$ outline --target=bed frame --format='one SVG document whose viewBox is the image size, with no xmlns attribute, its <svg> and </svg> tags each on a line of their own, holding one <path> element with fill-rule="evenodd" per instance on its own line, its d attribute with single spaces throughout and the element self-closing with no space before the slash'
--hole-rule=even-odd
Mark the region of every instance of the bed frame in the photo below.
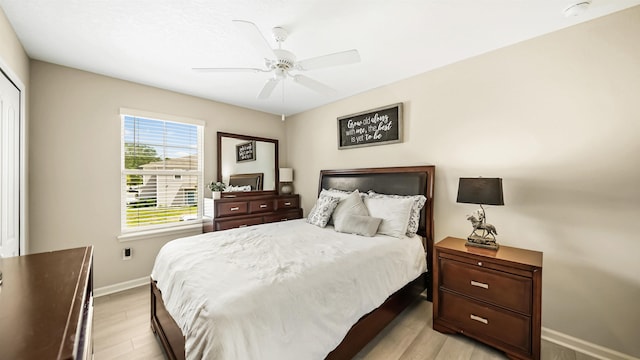
<svg viewBox="0 0 640 360">
<path fill-rule="evenodd" d="M 263 191 L 263 181 L 264 173 L 248 173 L 246 174 L 234 174 L 230 175 L 229 180 L 229 185 L 238 186 L 245 186 L 247 185 L 251 186 L 251 191 Z"/>
<path fill-rule="evenodd" d="M 327 359 L 351 359 L 390 322 L 427 289 L 427 298 L 430 302 L 432 298 L 431 278 L 433 239 L 433 202 L 435 166 L 414 166 L 408 167 L 368 168 L 344 170 L 321 170 L 318 191 L 331 188 L 350 191 L 357 189 L 362 192 L 372 191 L 385 194 L 412 195 L 421 194 L 427 197 L 427 201 L 422 211 L 418 234 L 424 237 L 424 241 L 428 271 L 417 278 L 389 297 L 379 308 L 364 316 L 352 327 L 343 340 L 333 351 L 328 354 Z M 155 281 L 151 278 L 151 328 L 160 341 L 169 360 L 185 360 L 185 340 L 180 329 L 165 307 L 161 292 L 157 287 Z"/>
</svg>

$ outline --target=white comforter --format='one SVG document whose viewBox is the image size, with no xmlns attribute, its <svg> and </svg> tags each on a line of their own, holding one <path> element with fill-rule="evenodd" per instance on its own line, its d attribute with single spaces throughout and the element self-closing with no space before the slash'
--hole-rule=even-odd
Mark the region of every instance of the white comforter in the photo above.
<svg viewBox="0 0 640 360">
<path fill-rule="evenodd" d="M 157 256 L 152 275 L 163 295 L 166 307 L 186 337 L 185 351 L 188 359 L 322 359 L 340 343 L 352 325 L 361 317 L 381 305 L 388 296 L 425 271 L 426 267 L 424 252 L 419 237 L 399 239 L 380 235 L 372 238 L 335 232 L 331 227 L 322 229 L 307 223 L 303 219 L 210 233 L 171 241 L 164 246 Z"/>
</svg>

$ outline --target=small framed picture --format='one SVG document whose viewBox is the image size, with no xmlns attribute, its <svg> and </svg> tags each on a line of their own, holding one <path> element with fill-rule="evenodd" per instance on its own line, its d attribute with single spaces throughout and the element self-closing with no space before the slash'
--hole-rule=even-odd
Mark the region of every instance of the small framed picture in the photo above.
<svg viewBox="0 0 640 360">
<path fill-rule="evenodd" d="M 249 142 L 238 144 L 236 146 L 236 162 L 255 161 L 256 159 L 256 141 L 249 141 Z"/>
</svg>

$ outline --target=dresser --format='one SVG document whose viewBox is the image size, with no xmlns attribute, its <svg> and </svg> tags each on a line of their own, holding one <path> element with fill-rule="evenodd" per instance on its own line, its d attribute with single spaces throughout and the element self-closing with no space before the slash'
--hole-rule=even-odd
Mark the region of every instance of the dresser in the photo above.
<svg viewBox="0 0 640 360">
<path fill-rule="evenodd" d="M 511 359 L 540 359 L 541 327 L 541 303 L 542 253 L 501 245 L 498 250 L 494 250 L 465 246 L 466 240 L 452 237 L 448 237 L 434 245 L 434 268 L 433 329 L 445 333 L 460 333 L 502 350 Z"/>
<path fill-rule="evenodd" d="M 243 196 L 224 195 L 219 199 L 215 199 L 213 203 L 214 213 L 214 217 L 210 223 L 205 223 L 203 229 L 206 232 L 223 230 L 261 224 L 302 218 L 303 214 L 300 206 L 299 195 L 295 194 L 287 195 L 267 194 L 269 195 L 257 195 Z"/>
<path fill-rule="evenodd" d="M 0 259 L 0 267 L 3 277 L 0 287 L 0 359 L 92 359 L 92 328 L 93 306 L 92 261 L 93 247 L 79 248 Z"/>
</svg>

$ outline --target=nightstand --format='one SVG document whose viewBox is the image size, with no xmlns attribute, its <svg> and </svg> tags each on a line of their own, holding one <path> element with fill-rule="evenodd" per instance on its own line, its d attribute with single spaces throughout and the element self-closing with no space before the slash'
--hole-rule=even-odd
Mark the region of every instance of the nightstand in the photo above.
<svg viewBox="0 0 640 360">
<path fill-rule="evenodd" d="M 466 240 L 452 237 L 448 237 L 434 245 L 434 268 L 433 329 L 445 333 L 460 333 L 504 351 L 510 359 L 540 359 L 541 327 L 541 303 L 542 253 L 501 245 L 498 250 L 492 250 L 465 246 Z"/>
</svg>

